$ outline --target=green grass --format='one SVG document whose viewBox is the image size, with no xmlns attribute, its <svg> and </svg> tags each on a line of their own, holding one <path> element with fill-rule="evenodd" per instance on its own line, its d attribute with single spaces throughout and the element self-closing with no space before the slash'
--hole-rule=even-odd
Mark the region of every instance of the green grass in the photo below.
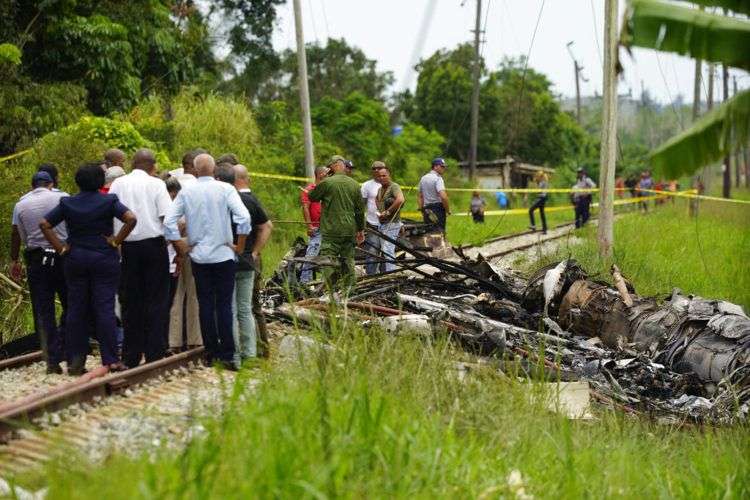
<svg viewBox="0 0 750 500">
<path fill-rule="evenodd" d="M 467 357 L 442 339 L 392 338 L 351 325 L 330 333 L 304 332 L 328 339 L 338 347 L 334 353 L 319 353 L 296 362 L 263 364 L 255 373 L 242 373 L 263 379 L 251 398 L 238 398 L 243 382 L 227 395 L 225 415 L 206 420 L 207 435 L 195 441 L 181 454 L 157 453 L 134 460 L 116 456 L 98 469 L 72 458 L 49 465 L 44 477 L 50 486 L 49 498 L 237 498 L 260 497 L 299 498 L 436 498 L 490 498 L 518 496 L 506 479 L 512 470 L 521 472 L 525 492 L 540 498 L 618 497 L 625 498 L 747 498 L 750 494 L 750 434 L 746 425 L 720 429 L 666 426 L 601 409 L 595 421 L 572 421 L 544 409 L 544 387 L 485 369 L 473 372 L 464 382 L 457 379 L 452 361 Z M 697 222 L 687 218 L 685 204 L 677 201 L 647 215 L 627 214 L 616 222 L 616 261 L 642 294 L 666 294 L 673 285 L 709 297 L 727 298 L 750 308 L 748 263 L 750 258 L 750 207 L 705 202 Z M 574 256 L 592 271 L 605 273 L 609 265 L 596 255 L 595 228 L 582 230 L 583 243 L 560 248 L 555 258 Z M 523 216 L 505 219 L 501 230 L 519 230 Z M 462 225 L 449 226 L 449 232 L 458 235 Z"/>
<path fill-rule="evenodd" d="M 723 429 L 674 428 L 630 419 L 618 414 L 603 412 L 595 422 L 572 421 L 544 409 L 542 386 L 504 377 L 487 369 L 474 372 L 465 380 L 459 382 L 451 360 L 458 356 L 447 342 L 388 337 L 346 328 L 332 337 L 338 351 L 328 354 L 319 353 L 298 362 L 265 366 L 258 390 L 245 401 L 229 396 L 224 416 L 207 422 L 208 434 L 177 456 L 160 455 L 134 460 L 115 458 L 98 470 L 74 459 L 54 464 L 47 471 L 50 487 L 48 498 L 365 498 L 486 498 L 513 497 L 517 492 L 506 481 L 512 470 L 521 472 L 525 492 L 541 498 L 620 497 L 746 498 L 750 491 L 750 435 L 745 428 Z"/>
</svg>

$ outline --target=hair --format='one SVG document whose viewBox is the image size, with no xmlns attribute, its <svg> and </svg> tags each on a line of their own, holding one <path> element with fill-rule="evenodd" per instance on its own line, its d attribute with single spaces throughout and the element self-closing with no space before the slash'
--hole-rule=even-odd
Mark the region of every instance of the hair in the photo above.
<svg viewBox="0 0 750 500">
<path fill-rule="evenodd" d="M 49 174 L 53 181 L 53 185 L 57 186 L 58 180 L 58 170 L 55 164 L 49 163 L 42 163 L 37 167 L 37 172 L 45 172 Z"/>
<path fill-rule="evenodd" d="M 125 175 L 125 171 L 121 167 L 117 166 L 109 167 L 105 173 L 105 184 L 111 183 L 116 179 L 120 177 Z"/>
<path fill-rule="evenodd" d="M 545 172 L 541 171 L 537 171 L 535 175 L 534 176 L 534 180 L 537 182 L 545 181 L 549 181 L 549 177 L 548 176 Z"/>
<path fill-rule="evenodd" d="M 197 148 L 192 150 L 185 153 L 182 158 L 181 162 L 183 166 L 188 165 L 193 166 L 194 159 L 201 154 L 206 154 L 209 152 L 202 148 Z"/>
<path fill-rule="evenodd" d="M 178 179 L 172 176 L 170 176 L 165 179 L 166 188 L 168 192 L 173 193 L 178 193 L 181 189 L 181 185 Z"/>
<path fill-rule="evenodd" d="M 224 154 L 223 154 L 216 160 L 217 164 L 225 163 L 229 164 L 233 166 L 239 164 L 239 161 L 237 157 L 234 153 L 226 153 Z"/>
<path fill-rule="evenodd" d="M 105 175 L 101 167 L 101 162 L 97 161 L 93 161 L 82 164 L 77 170 L 75 176 L 75 182 L 81 191 L 97 191 L 104 185 Z"/>
<path fill-rule="evenodd" d="M 217 180 L 231 184 L 234 184 L 235 180 L 234 166 L 228 163 L 219 163 L 216 167 L 214 175 Z"/>
<path fill-rule="evenodd" d="M 115 161 L 121 157 L 123 161 L 127 158 L 125 154 L 122 150 L 115 148 L 109 148 L 104 154 L 104 164 L 108 167 L 113 166 Z"/>
</svg>

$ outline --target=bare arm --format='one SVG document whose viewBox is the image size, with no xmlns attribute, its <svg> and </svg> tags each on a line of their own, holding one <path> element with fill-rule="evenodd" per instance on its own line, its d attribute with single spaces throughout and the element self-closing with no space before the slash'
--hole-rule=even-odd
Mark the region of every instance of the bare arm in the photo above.
<svg viewBox="0 0 750 500">
<path fill-rule="evenodd" d="M 137 223 L 137 219 L 133 211 L 127 210 L 120 219 L 123 223 L 123 225 L 117 234 L 117 235 L 108 237 L 107 240 L 110 245 L 114 247 L 119 247 L 122 243 L 133 230 Z"/>
<path fill-rule="evenodd" d="M 439 191 L 438 194 L 441 200 L 443 206 L 446 212 L 446 213 L 450 213 L 449 201 L 448 196 L 446 191 Z"/>
<path fill-rule="evenodd" d="M 386 210 L 388 215 L 395 214 L 398 209 L 405 203 L 405 197 L 401 191 L 396 197 L 393 202 Z"/>
<path fill-rule="evenodd" d="M 11 278 L 16 281 L 20 281 L 22 278 L 22 266 L 19 260 L 21 241 L 20 233 L 16 224 L 13 224 L 11 231 L 11 244 L 10 251 L 11 261 L 12 261 L 10 270 Z"/>
<path fill-rule="evenodd" d="M 272 222 L 270 220 L 265 223 L 257 227 L 258 234 L 256 235 L 256 239 L 252 249 L 252 254 L 254 258 L 258 255 L 265 246 L 270 238 L 271 233 L 273 228 Z"/>
<path fill-rule="evenodd" d="M 420 211 L 423 210 L 424 202 L 423 196 L 421 192 L 421 190 L 418 194 L 417 200 L 418 202 L 418 207 Z"/>
</svg>

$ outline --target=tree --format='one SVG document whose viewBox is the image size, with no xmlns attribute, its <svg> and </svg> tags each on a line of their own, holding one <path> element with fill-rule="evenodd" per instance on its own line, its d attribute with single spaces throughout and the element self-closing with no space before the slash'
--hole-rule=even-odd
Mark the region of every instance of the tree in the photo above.
<svg viewBox="0 0 750 500">
<path fill-rule="evenodd" d="M 357 92 L 370 99 L 385 101 L 386 92 L 393 82 L 393 73 L 378 71 L 376 61 L 366 57 L 363 51 L 350 45 L 343 39 L 329 39 L 324 46 L 317 43 L 306 44 L 307 65 L 311 105 L 319 103 L 326 97 L 341 100 L 346 98 L 353 92 Z M 282 53 L 279 70 L 268 80 L 261 95 L 266 99 L 281 99 L 291 102 L 298 102 L 297 87 L 297 66 L 296 51 L 288 49 Z"/>
<path fill-rule="evenodd" d="M 747 19 L 707 13 L 694 8 L 679 6 L 675 3 L 651 0 L 630 0 L 620 43 L 628 47 L 637 46 L 677 53 L 750 71 L 750 23 Z M 650 159 L 654 168 L 673 178 L 691 174 L 700 168 L 729 154 L 741 145 L 747 144 L 750 134 L 750 90 L 745 90 L 714 109 L 695 122 L 691 127 L 666 142 L 652 153 Z M 737 0 L 691 0 L 694 4 L 724 8 L 746 15 L 750 15 L 750 3 Z"/>
<path fill-rule="evenodd" d="M 203 74 L 215 74 L 215 64 L 210 48 L 205 22 L 192 1 L 150 0 L 115 1 L 71 0 L 63 2 L 9 0 L 1 10 L 6 16 L 0 27 L 6 37 L 23 49 L 23 62 L 21 75 L 41 83 L 66 82 L 82 85 L 86 88 L 89 108 L 96 113 L 104 114 L 129 108 L 145 93 L 157 90 L 176 91 L 183 83 L 201 78 Z"/>
<path fill-rule="evenodd" d="M 359 92 L 353 92 L 342 100 L 338 100 L 332 97 L 325 97 L 312 107 L 312 118 L 314 129 L 320 131 L 327 140 L 344 149 L 340 153 L 352 159 L 359 170 L 367 167 L 372 161 L 383 158 L 389 149 L 391 138 L 390 134 L 389 115 L 382 102 L 370 98 Z"/>
</svg>

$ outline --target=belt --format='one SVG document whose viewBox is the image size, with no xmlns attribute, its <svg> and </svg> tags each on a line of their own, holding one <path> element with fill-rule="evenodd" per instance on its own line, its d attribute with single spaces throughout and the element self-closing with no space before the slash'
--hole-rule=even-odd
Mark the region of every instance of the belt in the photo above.
<svg viewBox="0 0 750 500">
<path fill-rule="evenodd" d="M 153 244 L 158 243 L 162 243 L 166 244 L 166 239 L 162 236 L 158 236 L 156 237 L 143 239 L 135 241 L 125 241 L 124 240 L 123 245 L 143 243 L 148 243 Z"/>
</svg>

